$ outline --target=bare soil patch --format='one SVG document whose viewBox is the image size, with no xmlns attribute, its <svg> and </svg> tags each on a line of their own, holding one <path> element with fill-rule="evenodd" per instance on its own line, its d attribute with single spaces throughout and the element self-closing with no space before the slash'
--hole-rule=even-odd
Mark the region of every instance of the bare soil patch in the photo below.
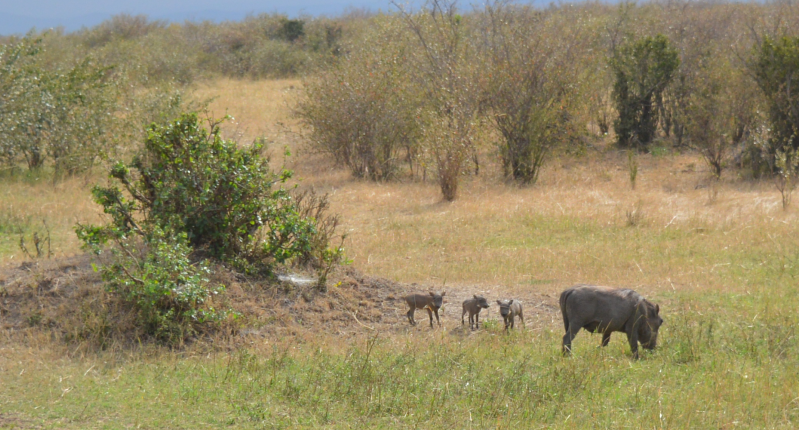
<svg viewBox="0 0 799 430">
<path fill-rule="evenodd" d="M 220 304 L 240 312 L 241 318 L 216 330 L 199 334 L 193 341 L 231 346 L 260 339 L 276 339 L 288 336 L 327 335 L 344 338 L 377 332 L 402 334 L 417 331 L 430 331 L 426 310 L 417 310 L 415 317 L 419 325 L 411 328 L 406 319 L 407 308 L 401 298 L 408 293 L 447 290 L 444 305 L 440 311 L 443 330 L 466 334 L 460 323 L 462 301 L 476 294 L 484 295 L 492 304 L 499 298 L 512 298 L 523 301 L 527 328 L 552 324 L 557 318 L 557 298 L 550 294 L 528 291 L 511 296 L 499 286 L 493 288 L 458 286 L 443 287 L 416 283 L 406 284 L 363 274 L 353 267 L 342 268 L 332 276 L 327 293 L 321 293 L 312 286 L 302 287 L 289 283 L 265 279 L 249 278 L 217 265 L 212 280 L 227 285 L 227 290 Z M 94 268 L 103 263 L 89 254 L 75 257 L 29 262 L 0 271 L 0 328 L 6 341 L 25 339 L 47 339 L 69 342 L 92 341 L 100 345 L 132 345 L 146 339 L 136 326 L 134 311 L 105 290 L 100 275 Z M 501 319 L 495 305 L 481 313 L 481 321 Z"/>
<path fill-rule="evenodd" d="M 41 428 L 40 426 L 31 424 L 30 422 L 17 417 L 11 414 L 6 414 L 0 413 L 0 429 L 37 429 Z"/>
</svg>

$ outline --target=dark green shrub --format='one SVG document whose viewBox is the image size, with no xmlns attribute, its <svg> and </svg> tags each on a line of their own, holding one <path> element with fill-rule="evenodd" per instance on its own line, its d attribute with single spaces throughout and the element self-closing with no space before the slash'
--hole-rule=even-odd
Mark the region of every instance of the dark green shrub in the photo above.
<svg viewBox="0 0 799 430">
<path fill-rule="evenodd" d="M 109 174 L 122 185 L 132 200 L 127 200 L 117 187 L 94 187 L 95 198 L 114 219 L 108 229 L 125 236 L 133 233 L 146 234 L 153 225 L 185 233 L 189 244 L 196 249 L 201 249 L 218 259 L 246 267 L 250 265 L 268 269 L 274 261 L 281 264 L 310 251 L 315 229 L 311 221 L 300 217 L 288 191 L 281 187 L 274 190 L 273 184 L 284 183 L 292 174 L 284 170 L 280 175 L 271 172 L 266 159 L 261 156 L 262 144 L 257 143 L 246 149 L 239 149 L 234 142 L 222 140 L 218 122 L 209 122 L 210 132 L 204 128 L 196 114 L 186 114 L 164 126 L 154 124 L 149 127 L 143 151 L 128 165 L 117 163 Z"/>
<path fill-rule="evenodd" d="M 766 37 L 756 51 L 755 78 L 767 100 L 769 117 L 771 125 L 771 149 L 769 153 L 773 156 L 777 150 L 783 147 L 789 147 L 795 150 L 799 148 L 799 92 L 796 88 L 799 83 L 799 37 L 783 37 L 778 40 Z"/>
<path fill-rule="evenodd" d="M 281 25 L 281 34 L 284 39 L 290 42 L 294 42 L 305 34 L 304 27 L 305 23 L 303 20 L 299 20 L 283 19 Z"/>
<path fill-rule="evenodd" d="M 615 51 L 609 62 L 615 76 L 613 96 L 619 116 L 614 124 L 618 145 L 623 148 L 634 148 L 641 149 L 651 142 L 655 136 L 659 114 L 656 102 L 672 78 L 679 65 L 678 53 L 670 44 L 665 36 L 659 34 L 654 37 L 645 37 L 624 45 Z"/>
<path fill-rule="evenodd" d="M 122 298 L 136 306 L 145 332 L 161 340 L 173 343 L 178 342 L 195 333 L 196 328 L 203 323 L 219 321 L 227 317 L 230 311 L 214 309 L 213 297 L 225 291 L 224 286 L 210 284 L 208 278 L 210 271 L 202 261 L 192 264 L 189 258 L 192 250 L 188 243 L 187 234 L 161 230 L 157 225 L 144 240 L 120 241 L 116 262 L 101 269 L 103 278 L 109 291 L 120 294 Z"/>
<path fill-rule="evenodd" d="M 189 264 L 189 260 L 211 257 L 251 273 L 270 273 L 276 264 L 298 260 L 315 261 L 325 276 L 330 265 L 342 259 L 342 246 L 327 248 L 336 223 L 330 226 L 325 199 L 306 199 L 306 205 L 296 202 L 287 190 L 274 184 L 284 183 L 292 172 L 272 173 L 265 158 L 261 156 L 262 144 L 257 142 L 247 149 L 239 149 L 235 143 L 221 139 L 219 122 L 209 120 L 210 131 L 206 130 L 195 113 L 183 115 L 166 125 L 151 124 L 142 152 L 128 165 L 120 162 L 111 167 L 110 177 L 118 183 L 92 189 L 95 200 L 111 218 L 105 226 L 77 226 L 76 232 L 82 241 L 98 253 L 110 239 L 118 262 L 102 269 L 109 289 L 119 292 L 139 309 L 150 333 L 157 334 L 165 330 L 170 336 L 190 334 L 194 323 L 224 316 L 206 306 L 205 299 L 221 290 L 209 285 L 202 274 L 202 263 Z"/>
</svg>

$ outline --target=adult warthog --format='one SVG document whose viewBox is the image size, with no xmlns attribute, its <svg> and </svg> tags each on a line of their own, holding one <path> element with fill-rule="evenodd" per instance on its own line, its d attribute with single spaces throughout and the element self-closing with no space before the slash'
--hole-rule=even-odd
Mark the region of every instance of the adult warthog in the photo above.
<svg viewBox="0 0 799 430">
<path fill-rule="evenodd" d="M 597 332 L 602 333 L 602 346 L 607 346 L 612 332 L 622 332 L 627 334 L 633 357 L 638 359 L 638 343 L 650 350 L 656 347 L 658 331 L 664 320 L 659 315 L 659 306 L 650 302 L 631 289 L 613 289 L 606 287 L 587 285 L 578 285 L 563 291 L 559 300 L 566 332 L 563 338 L 563 354 L 571 352 L 571 342 L 582 327 L 592 333 Z"/>
<path fill-rule="evenodd" d="M 414 294 L 402 297 L 403 299 L 409 307 L 407 314 L 406 314 L 411 325 L 416 325 L 414 318 L 415 309 L 426 309 L 430 319 L 430 326 L 433 327 L 433 313 L 435 313 L 436 319 L 439 326 L 441 325 L 438 312 L 443 303 L 443 297 L 447 292 L 443 292 L 439 295 L 429 291 L 429 295 L 419 294 Z"/>
</svg>

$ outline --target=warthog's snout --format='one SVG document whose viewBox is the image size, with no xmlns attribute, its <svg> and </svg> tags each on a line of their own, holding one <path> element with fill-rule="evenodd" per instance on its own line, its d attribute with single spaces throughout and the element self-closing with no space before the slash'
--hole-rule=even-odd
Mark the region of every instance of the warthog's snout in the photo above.
<svg viewBox="0 0 799 430">
<path fill-rule="evenodd" d="M 520 302 L 516 300 L 497 300 L 497 303 L 500 307 L 500 313 L 505 323 L 505 329 L 514 328 L 515 317 L 518 316 L 523 324 L 524 323 L 522 307 Z"/>
<path fill-rule="evenodd" d="M 651 318 L 651 321 L 649 322 L 650 334 L 649 339 L 641 342 L 642 347 L 649 350 L 653 350 L 656 348 L 659 328 L 663 323 L 663 320 L 659 315 L 655 318 Z M 657 311 L 659 311 L 659 306 L 657 306 Z"/>
</svg>

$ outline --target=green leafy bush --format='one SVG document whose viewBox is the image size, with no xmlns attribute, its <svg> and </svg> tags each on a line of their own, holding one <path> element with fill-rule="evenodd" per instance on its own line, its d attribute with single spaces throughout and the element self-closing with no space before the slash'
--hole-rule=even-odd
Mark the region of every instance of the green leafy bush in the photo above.
<svg viewBox="0 0 799 430">
<path fill-rule="evenodd" d="M 645 37 L 623 45 L 615 51 L 609 62 L 615 76 L 613 96 L 619 116 L 614 124 L 618 145 L 623 148 L 631 147 L 641 149 L 650 143 L 655 136 L 659 114 L 656 102 L 672 78 L 680 63 L 677 51 L 671 45 L 665 36 L 659 34 L 654 37 Z"/>
<path fill-rule="evenodd" d="M 220 121 L 207 120 L 211 131 L 204 128 L 196 113 L 185 114 L 165 125 L 151 124 L 143 150 L 128 164 L 118 162 L 111 168 L 110 176 L 117 184 L 93 187 L 94 199 L 110 217 L 109 223 L 102 226 L 76 226 L 76 234 L 89 247 L 101 253 L 103 244 L 113 241 L 116 263 L 102 270 L 109 289 L 119 292 L 139 309 L 149 332 L 158 336 L 163 331 L 172 335 L 192 333 L 192 324 L 219 319 L 224 315 L 206 306 L 206 299 L 221 291 L 221 287 L 210 286 L 203 274 L 207 272 L 202 263 L 189 264 L 190 259 L 200 260 L 210 257 L 251 273 L 270 274 L 277 264 L 299 260 L 316 263 L 324 278 L 331 265 L 341 260 L 343 247 L 327 247 L 338 220 L 326 214 L 326 198 L 305 198 L 297 202 L 289 191 L 276 185 L 289 179 L 292 172 L 272 173 L 265 158 L 261 156 L 262 142 L 241 150 L 235 143 L 220 138 Z"/>
<path fill-rule="evenodd" d="M 145 331 L 163 341 L 177 342 L 193 334 L 199 324 L 219 321 L 227 317 L 229 310 L 216 310 L 213 305 L 213 297 L 225 291 L 224 286 L 210 284 L 208 278 L 210 270 L 202 261 L 192 264 L 189 259 L 192 250 L 188 243 L 187 234 L 161 230 L 157 225 L 144 241 L 120 241 L 116 262 L 102 268 L 102 276 L 110 292 L 119 293 L 123 299 L 133 304 L 138 308 Z"/>
<path fill-rule="evenodd" d="M 285 18 L 281 20 L 281 34 L 284 39 L 290 42 L 293 42 L 304 36 L 305 32 L 304 28 L 305 22 L 300 19 L 293 20 Z"/>
<path fill-rule="evenodd" d="M 281 187 L 273 190 L 273 184 L 283 183 L 292 176 L 290 170 L 277 174 L 270 172 L 267 160 L 261 156 L 262 144 L 257 142 L 249 148 L 239 149 L 234 142 L 226 141 L 220 137 L 220 122 L 209 121 L 210 132 L 203 127 L 197 115 L 192 112 L 164 125 L 153 124 L 149 127 L 144 149 L 129 165 L 119 162 L 112 167 L 110 175 L 124 187 L 125 193 L 117 187 L 94 187 L 93 192 L 96 200 L 114 220 L 106 229 L 116 235 L 145 234 L 155 225 L 186 233 L 189 244 L 196 249 L 201 249 L 214 257 L 237 265 L 242 268 L 270 268 L 273 263 L 282 263 L 313 251 L 311 244 L 316 231 L 313 221 L 299 216 L 297 207 L 288 191 Z"/>
</svg>

